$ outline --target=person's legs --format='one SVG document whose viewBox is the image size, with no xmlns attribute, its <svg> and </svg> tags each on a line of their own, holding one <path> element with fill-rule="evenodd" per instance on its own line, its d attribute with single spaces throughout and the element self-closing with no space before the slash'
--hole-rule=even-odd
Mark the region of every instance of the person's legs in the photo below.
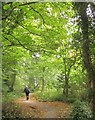
<svg viewBox="0 0 95 120">
<path fill-rule="evenodd" d="M 26 93 L 26 100 L 30 99 L 29 98 L 29 94 Z"/>
<path fill-rule="evenodd" d="M 29 95 L 27 95 L 27 101 L 29 99 Z"/>
</svg>

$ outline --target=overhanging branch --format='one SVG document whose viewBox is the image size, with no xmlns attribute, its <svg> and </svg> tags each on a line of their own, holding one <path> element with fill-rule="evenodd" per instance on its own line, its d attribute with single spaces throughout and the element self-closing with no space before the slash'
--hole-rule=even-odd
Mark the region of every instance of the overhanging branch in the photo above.
<svg viewBox="0 0 95 120">
<path fill-rule="evenodd" d="M 6 3 L 11 5 L 11 7 L 9 13 L 6 13 L 8 14 L 4 17 L 2 17 L 2 20 L 5 20 L 12 14 L 13 10 L 21 6 L 23 6 L 33 4 L 38 2 L 32 2 L 20 4 L 18 6 L 14 6 L 12 9 L 12 2 L 11 2 Z"/>
<path fill-rule="evenodd" d="M 16 40 L 17 40 L 18 43 L 25 49 L 31 52 L 40 52 L 38 51 L 42 52 L 46 52 L 51 54 L 55 54 L 55 52 L 52 52 L 44 49 L 40 50 L 32 50 L 23 45 L 19 39 L 14 36 L 10 34 L 10 36 L 11 36 Z"/>
<path fill-rule="evenodd" d="M 10 34 L 10 36 L 11 36 L 15 39 L 16 39 L 19 44 L 25 49 L 30 51 L 31 52 L 35 52 L 25 46 L 14 36 Z"/>
<path fill-rule="evenodd" d="M 34 33 L 28 29 L 24 26 L 22 25 L 18 22 L 15 24 L 17 24 L 22 27 L 22 28 L 26 30 L 31 34 L 39 36 L 41 36 L 41 34 Z"/>
<path fill-rule="evenodd" d="M 43 17 L 41 13 L 36 10 L 31 6 L 30 5 L 30 10 L 32 10 L 38 14 L 42 19 L 44 27 L 45 26 L 46 27 L 44 18 Z"/>
</svg>

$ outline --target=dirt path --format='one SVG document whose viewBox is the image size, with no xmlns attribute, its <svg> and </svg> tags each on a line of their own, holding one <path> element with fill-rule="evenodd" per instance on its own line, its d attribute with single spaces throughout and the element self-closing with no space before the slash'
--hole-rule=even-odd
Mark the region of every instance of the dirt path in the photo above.
<svg viewBox="0 0 95 120">
<path fill-rule="evenodd" d="M 35 118 L 63 118 L 68 117 L 66 116 L 70 113 L 71 109 L 71 104 L 60 102 L 40 102 L 37 100 L 36 100 L 34 95 L 32 94 L 31 94 L 30 98 L 27 102 L 25 99 L 25 97 L 21 97 L 20 99 L 16 101 L 17 105 L 18 103 L 20 107 L 22 112 L 21 115 L 22 113 L 22 117 L 24 116 L 26 118 L 32 117 Z"/>
</svg>

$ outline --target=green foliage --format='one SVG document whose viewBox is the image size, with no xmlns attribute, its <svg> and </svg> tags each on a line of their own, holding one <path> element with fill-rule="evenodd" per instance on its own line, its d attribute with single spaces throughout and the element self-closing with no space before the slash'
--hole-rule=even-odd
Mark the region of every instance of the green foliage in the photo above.
<svg viewBox="0 0 95 120">
<path fill-rule="evenodd" d="M 38 91 L 37 93 L 36 91 L 36 96 L 37 96 L 39 100 L 44 101 L 57 101 L 57 100 L 61 101 L 63 98 L 62 94 L 59 94 L 57 90 L 56 92 L 56 89 L 52 88 L 54 89 L 49 89 L 43 92 Z M 60 96 L 60 97 L 59 98 L 59 96 Z M 60 99 L 61 100 L 59 100 L 59 99 Z"/>
<path fill-rule="evenodd" d="M 54 88 L 50 89 L 49 89 L 43 92 L 38 91 L 37 93 L 36 91 L 36 95 L 40 102 L 41 101 L 60 101 L 73 103 L 76 99 L 72 97 L 71 96 L 67 98 L 66 96 L 62 94 L 62 89 L 61 89 L 58 91 Z"/>
<path fill-rule="evenodd" d="M 20 89 L 19 91 L 9 92 L 3 92 L 2 99 L 3 102 L 8 102 L 13 101 L 24 95 L 25 94 L 21 91 L 20 93 Z"/>
<path fill-rule="evenodd" d="M 3 3 L 3 9 L 2 13 L 3 17 L 2 26 L 2 39 L 3 47 L 2 51 L 3 55 L 2 57 L 3 61 L 2 65 L 3 77 L 3 91 L 4 95 L 3 100 L 5 101 L 18 98 L 21 95 L 23 95 L 23 89 L 26 84 L 29 85 L 30 89 L 35 92 L 42 90 L 42 81 L 44 78 L 44 91 L 41 95 L 39 92 L 37 94 L 39 98 L 45 101 L 55 101 L 53 100 L 74 102 L 76 98 L 81 98 L 85 93 L 85 98 L 88 97 L 86 91 L 84 90 L 88 88 L 87 83 L 86 73 L 83 66 L 81 53 L 82 51 L 81 47 L 82 45 L 81 40 L 82 42 L 81 32 L 79 24 L 78 16 L 75 15 L 75 11 L 73 9 L 73 3 L 55 3 L 57 2 L 49 3 L 26 3 L 12 2 L 14 3 L 8 2 L 10 3 Z M 69 78 L 68 79 L 68 84 L 69 94 L 68 98 L 61 93 L 66 89 L 65 77 Z M 91 52 L 94 54 L 94 48 L 94 44 L 91 44 Z M 6 91 L 12 91 L 12 87 L 14 92 L 9 93 Z M 93 64 L 94 62 L 94 55 L 91 56 L 93 59 Z M 94 37 L 93 38 L 90 40 L 94 40 Z"/>
<path fill-rule="evenodd" d="M 15 104 L 16 103 L 13 103 L 9 102 L 11 103 L 5 102 L 7 103 L 3 103 L 2 106 L 3 110 L 2 108 L 2 119 L 6 120 L 7 119 L 16 119 L 20 117 L 20 109 L 19 105 Z"/>
<path fill-rule="evenodd" d="M 3 120 L 7 120 L 10 119 L 8 120 L 13 119 L 17 120 L 18 119 L 22 119 L 27 118 L 25 119 L 29 118 L 33 118 L 34 116 L 32 112 L 25 111 L 24 107 L 22 111 L 21 105 L 20 107 L 17 103 L 11 102 L 5 102 L 7 103 L 3 102 L 2 107 L 2 118 Z"/>
<path fill-rule="evenodd" d="M 91 118 L 92 116 L 91 108 L 90 104 L 86 102 L 82 102 L 78 100 L 73 104 L 73 109 L 70 115 L 71 118 L 75 120 L 86 120 Z"/>
</svg>

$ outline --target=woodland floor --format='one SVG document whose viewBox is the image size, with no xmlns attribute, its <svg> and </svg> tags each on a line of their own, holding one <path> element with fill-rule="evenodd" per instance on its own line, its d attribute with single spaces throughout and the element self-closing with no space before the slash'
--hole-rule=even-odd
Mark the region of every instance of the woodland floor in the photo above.
<svg viewBox="0 0 95 120">
<path fill-rule="evenodd" d="M 66 103 L 57 101 L 53 102 L 42 102 L 37 100 L 34 94 L 31 94 L 30 97 L 31 98 L 27 101 L 25 98 L 25 96 L 20 98 L 16 101 L 15 102 L 16 105 L 19 105 L 19 113 L 21 118 L 66 118 L 69 114 L 71 111 L 72 107 L 70 103 Z M 17 106 L 17 108 L 15 107 L 17 110 L 18 108 Z M 11 105 L 10 108 L 12 105 L 11 103 Z"/>
</svg>

